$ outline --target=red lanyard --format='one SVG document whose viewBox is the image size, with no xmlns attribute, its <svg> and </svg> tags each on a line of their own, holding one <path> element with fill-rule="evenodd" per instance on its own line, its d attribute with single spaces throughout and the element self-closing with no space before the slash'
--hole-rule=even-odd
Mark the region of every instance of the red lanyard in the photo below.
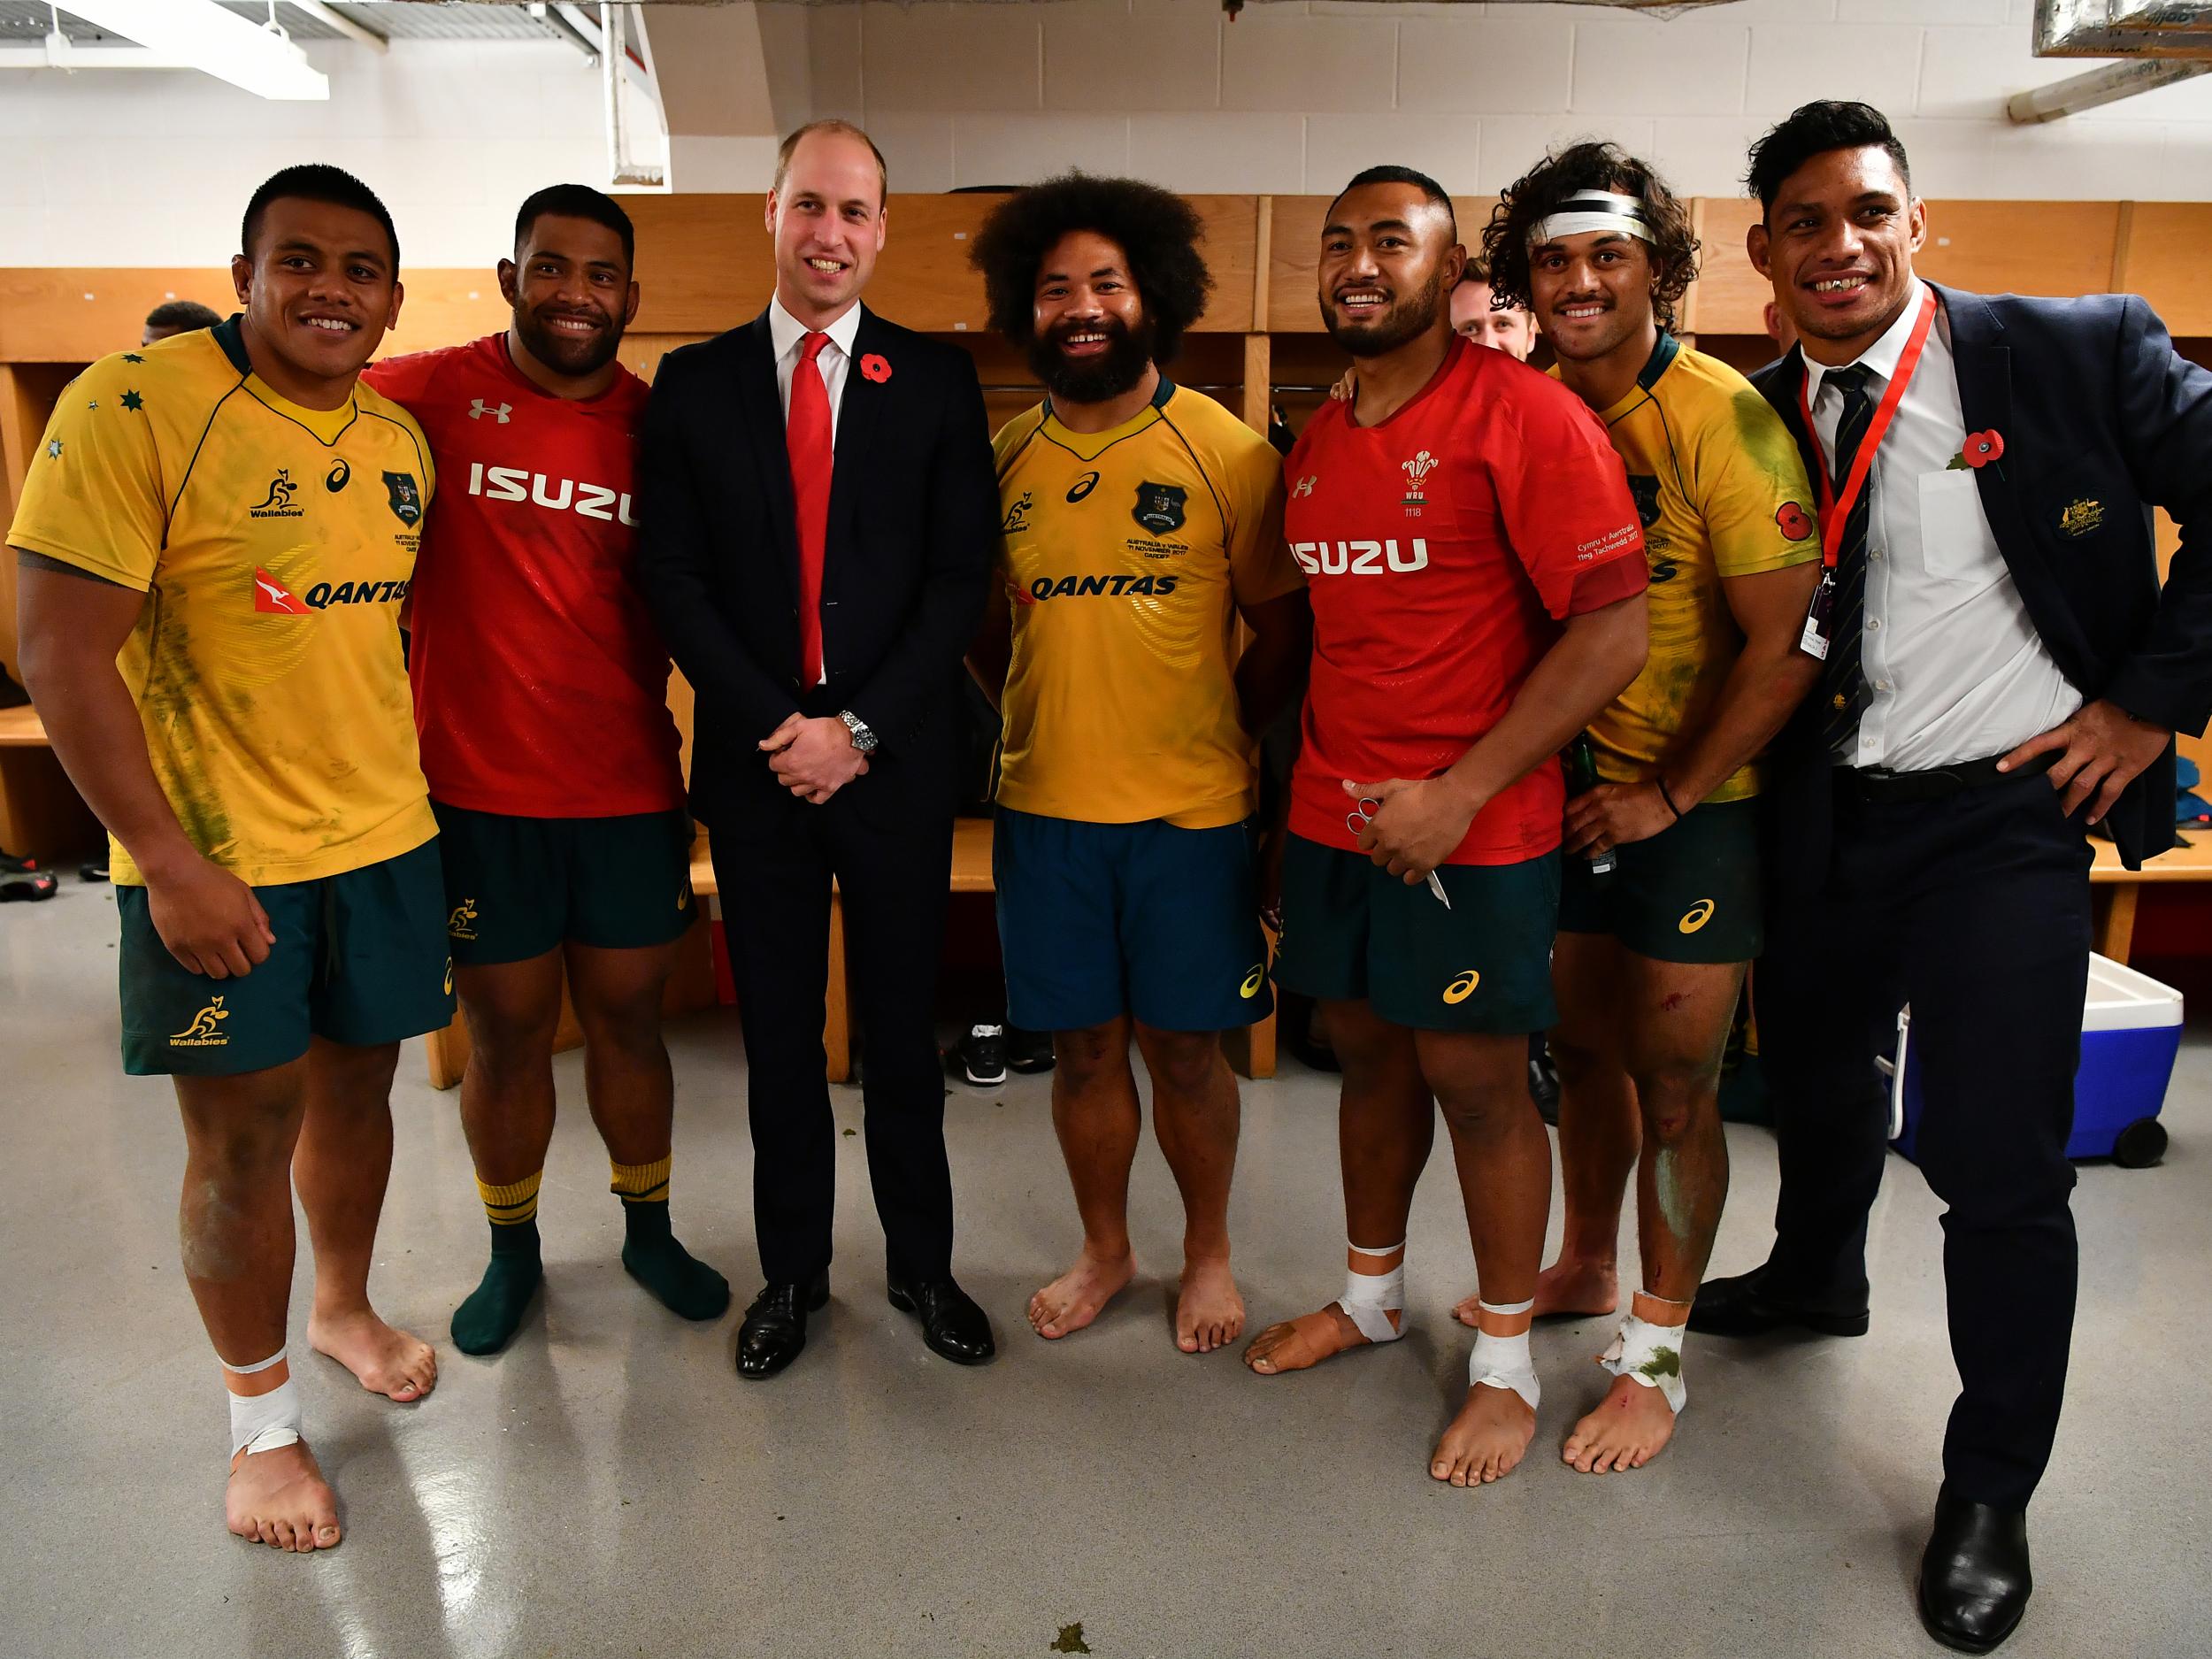
<svg viewBox="0 0 2212 1659">
<path fill-rule="evenodd" d="M 1820 494 L 1824 568 L 1832 572 L 1837 567 L 1841 539 L 1851 511 L 1866 483 L 1873 459 L 1918 363 L 1937 309 L 1937 301 L 1932 290 L 1924 289 L 1922 306 L 1887 388 L 1855 452 L 1854 463 L 1839 499 L 1834 494 L 1827 465 L 1823 461 L 1816 480 Z M 1809 375 L 1801 380 L 1799 400 L 1806 433 L 1815 440 L 1816 458 L 1819 458 L 1817 437 L 1807 394 Z"/>
</svg>

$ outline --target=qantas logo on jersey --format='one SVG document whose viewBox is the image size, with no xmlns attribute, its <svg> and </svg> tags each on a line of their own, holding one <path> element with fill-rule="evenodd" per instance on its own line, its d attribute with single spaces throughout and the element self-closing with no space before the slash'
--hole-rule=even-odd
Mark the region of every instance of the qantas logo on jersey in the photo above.
<svg viewBox="0 0 2212 1659">
<path fill-rule="evenodd" d="M 264 568 L 257 567 L 254 573 L 255 601 L 254 609 L 259 614 L 307 615 L 311 609 Z"/>
<path fill-rule="evenodd" d="M 636 526 L 631 495 L 603 486 L 554 478 L 521 468 L 501 466 L 487 467 L 481 462 L 472 463 L 468 493 L 491 501 L 527 502 L 555 511 L 572 511 L 587 518 Z"/>
<path fill-rule="evenodd" d="M 1110 575 L 1066 576 L 1056 582 L 1050 578 L 1038 578 L 1023 589 L 1016 589 L 1016 597 L 1024 603 L 1035 603 L 1063 596 L 1123 596 L 1143 595 L 1163 596 L 1174 593 L 1179 578 L 1173 575 L 1144 575 L 1133 577 L 1125 572 Z"/>
<path fill-rule="evenodd" d="M 317 583 L 305 595 L 306 605 L 317 611 L 341 605 L 396 603 L 405 599 L 412 585 L 408 580 L 381 581 L 342 582 L 334 586 L 327 582 Z"/>
<path fill-rule="evenodd" d="M 1414 572 L 1428 567 L 1429 559 L 1425 539 L 1414 537 L 1404 549 L 1397 539 L 1379 540 L 1294 542 L 1291 551 L 1308 575 L 1376 574 Z"/>
</svg>

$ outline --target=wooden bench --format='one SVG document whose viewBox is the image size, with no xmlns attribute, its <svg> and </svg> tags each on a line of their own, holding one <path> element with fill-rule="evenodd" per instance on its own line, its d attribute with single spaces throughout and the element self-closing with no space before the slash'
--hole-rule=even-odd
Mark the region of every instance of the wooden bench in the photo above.
<svg viewBox="0 0 2212 1659">
<path fill-rule="evenodd" d="M 831 899 L 828 980 L 824 1034 L 827 1079 L 834 1084 L 849 1081 L 852 1070 L 852 1033 L 841 895 L 833 886 Z M 956 820 L 949 883 L 953 895 L 994 893 L 992 865 L 992 822 L 987 818 L 963 818 Z M 707 926 L 703 919 L 686 941 L 684 955 L 663 1006 L 671 1013 L 711 1005 L 715 1000 Z M 1233 1066 L 1249 1079 L 1271 1077 L 1275 1064 L 1275 1022 L 1272 1015 L 1261 1025 L 1225 1037 L 1225 1048 Z M 434 1087 L 449 1088 L 458 1083 L 470 1049 L 464 1023 L 457 1014 L 449 1026 L 428 1038 L 430 1076 Z M 691 877 L 694 892 L 703 900 L 717 895 L 718 889 L 703 837 L 695 845 Z M 582 1037 L 565 991 L 557 1050 L 580 1046 Z"/>
<path fill-rule="evenodd" d="M 2139 897 L 2145 885 L 2212 880 L 2212 833 L 2183 830 L 2183 844 L 2147 861 L 2139 872 L 2124 869 L 2112 842 L 2096 841 L 2091 876 L 2093 889 L 2103 889 L 2094 930 L 2095 951 L 2111 960 L 2125 964 L 2130 956 Z"/>
<path fill-rule="evenodd" d="M 105 846 L 104 831 L 74 789 L 56 757 L 41 719 L 30 705 L 0 709 L 0 849 L 16 856 L 50 861 L 85 856 Z"/>
</svg>

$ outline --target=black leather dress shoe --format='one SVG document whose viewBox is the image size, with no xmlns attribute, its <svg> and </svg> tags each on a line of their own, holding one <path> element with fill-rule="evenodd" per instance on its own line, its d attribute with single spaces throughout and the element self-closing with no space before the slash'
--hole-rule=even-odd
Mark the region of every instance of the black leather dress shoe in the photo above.
<svg viewBox="0 0 2212 1659">
<path fill-rule="evenodd" d="M 1780 1329 L 1801 1328 L 1827 1336 L 1853 1337 L 1864 1335 L 1870 1321 L 1867 1306 L 1839 1307 L 1810 1303 L 1797 1298 L 1770 1293 L 1764 1284 L 1769 1270 L 1764 1266 L 1743 1275 L 1706 1280 L 1698 1290 L 1689 1317 L 1689 1329 L 1701 1333 L 1734 1337 L 1759 1335 Z"/>
<path fill-rule="evenodd" d="M 1944 1495 L 1939 1494 L 1932 1534 L 1923 1558 L 1917 1596 L 1919 1617 L 1929 1634 L 1944 1646 L 1970 1654 L 1987 1654 L 2003 1643 L 2019 1624 L 2032 1589 L 2024 1514 Z"/>
<path fill-rule="evenodd" d="M 953 1362 L 974 1366 L 993 1359 L 996 1346 L 987 1314 L 949 1277 L 941 1279 L 908 1281 L 893 1279 L 887 1284 L 889 1304 L 901 1311 L 918 1314 L 926 1344 L 931 1350 Z"/>
<path fill-rule="evenodd" d="M 810 1283 L 785 1282 L 767 1284 L 749 1306 L 739 1333 L 735 1364 L 741 1378 L 761 1380 L 777 1374 L 795 1360 L 805 1347 L 807 1315 L 822 1308 L 828 1299 L 827 1272 L 822 1272 Z"/>
</svg>

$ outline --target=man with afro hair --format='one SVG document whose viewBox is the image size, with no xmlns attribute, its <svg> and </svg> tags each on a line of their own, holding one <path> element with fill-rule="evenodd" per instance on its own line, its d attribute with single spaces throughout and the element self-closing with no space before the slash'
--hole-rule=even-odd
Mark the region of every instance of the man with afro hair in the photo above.
<svg viewBox="0 0 2212 1659">
<path fill-rule="evenodd" d="M 1002 576 L 970 661 L 1005 717 L 994 858 L 1011 1024 L 1055 1033 L 1054 1116 L 1084 1229 L 1079 1258 L 1031 1301 L 1031 1325 L 1050 1340 L 1087 1326 L 1134 1274 L 1125 1199 L 1141 1121 L 1129 1051 L 1133 1033 L 1151 1078 L 1155 1131 L 1181 1192 L 1187 1217 L 1176 1337 L 1182 1352 L 1210 1352 L 1240 1336 L 1245 1312 L 1231 1271 L 1227 1210 L 1240 1107 L 1218 1033 L 1264 1018 L 1271 1006 L 1252 847 L 1257 734 L 1295 687 L 1310 626 L 1302 577 L 1282 542 L 1283 483 L 1276 452 L 1217 401 L 1174 384 L 1164 372 L 1210 289 L 1197 217 L 1180 197 L 1141 181 L 1069 174 L 1016 193 L 993 211 L 974 246 L 994 327 L 1028 358 L 1047 395 L 996 434 Z M 1239 619 L 1252 637 L 1239 657 Z"/>
</svg>

